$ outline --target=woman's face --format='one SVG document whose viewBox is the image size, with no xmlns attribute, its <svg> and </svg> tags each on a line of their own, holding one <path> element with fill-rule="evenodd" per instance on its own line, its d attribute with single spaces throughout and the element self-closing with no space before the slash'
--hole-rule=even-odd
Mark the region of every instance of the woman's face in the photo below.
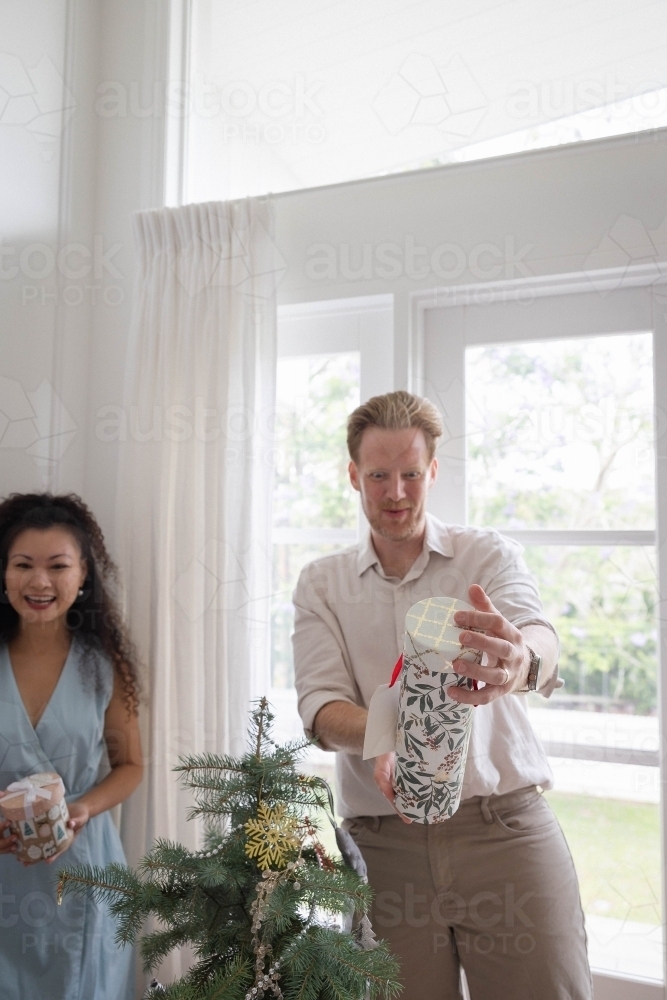
<svg viewBox="0 0 667 1000">
<path fill-rule="evenodd" d="M 87 568 L 76 539 L 65 527 L 53 527 L 46 529 L 26 529 L 14 539 L 8 554 L 5 586 L 9 602 L 26 624 L 52 622 L 64 616 L 76 599 L 86 577 Z"/>
</svg>

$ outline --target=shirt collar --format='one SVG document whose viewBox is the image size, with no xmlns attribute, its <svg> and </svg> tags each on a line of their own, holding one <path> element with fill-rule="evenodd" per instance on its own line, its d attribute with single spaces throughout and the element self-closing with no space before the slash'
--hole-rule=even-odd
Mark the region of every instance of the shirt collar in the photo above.
<svg viewBox="0 0 667 1000">
<path fill-rule="evenodd" d="M 368 569 L 372 566 L 379 563 L 378 557 L 373 545 L 371 535 L 370 528 L 367 526 L 364 534 L 360 540 L 357 557 L 357 569 L 359 577 Z"/>
<path fill-rule="evenodd" d="M 423 550 L 402 582 L 417 578 L 426 569 L 431 551 L 448 558 L 453 556 L 453 548 L 447 525 L 439 521 L 427 512 L 426 517 L 426 526 Z M 374 564 L 381 568 L 380 563 L 372 542 L 370 529 L 368 527 L 359 545 L 357 560 L 357 569 L 359 577 Z"/>
</svg>

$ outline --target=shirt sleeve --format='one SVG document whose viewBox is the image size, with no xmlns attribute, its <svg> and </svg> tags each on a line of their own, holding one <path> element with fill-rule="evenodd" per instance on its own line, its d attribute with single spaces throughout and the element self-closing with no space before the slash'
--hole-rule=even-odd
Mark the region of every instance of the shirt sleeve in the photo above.
<svg viewBox="0 0 667 1000">
<path fill-rule="evenodd" d="M 481 583 L 491 601 L 501 614 L 519 629 L 531 624 L 543 626 L 551 630 L 558 640 L 557 631 L 544 615 L 537 584 L 523 558 L 523 547 L 516 541 L 494 532 L 497 542 L 484 566 L 486 583 Z M 558 674 L 558 665 L 556 665 L 553 675 L 539 693 L 545 697 L 549 697 L 555 689 L 563 686 L 563 681 Z"/>
<path fill-rule="evenodd" d="M 305 567 L 301 573 L 294 593 L 295 621 L 293 640 L 295 682 L 298 698 L 298 709 L 307 736 L 313 737 L 313 723 L 318 712 L 326 704 L 333 701 L 346 701 L 355 705 L 364 704 L 353 676 L 350 660 L 337 616 L 326 600 L 327 586 L 327 566 L 318 561 Z"/>
</svg>

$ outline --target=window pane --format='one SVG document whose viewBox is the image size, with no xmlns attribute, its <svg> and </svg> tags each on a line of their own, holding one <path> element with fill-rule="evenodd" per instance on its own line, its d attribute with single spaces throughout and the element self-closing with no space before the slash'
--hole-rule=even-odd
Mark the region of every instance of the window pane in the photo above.
<svg viewBox="0 0 667 1000">
<path fill-rule="evenodd" d="M 274 526 L 280 527 L 357 528 L 357 495 L 350 485 L 347 470 L 349 459 L 346 446 L 346 421 L 349 414 L 359 403 L 359 353 L 352 352 L 339 354 L 281 358 L 278 363 L 277 394 L 277 430 L 276 481 L 274 499 Z"/>
<path fill-rule="evenodd" d="M 530 545 L 524 551 L 527 564 L 536 577 L 546 613 L 561 637 L 560 674 L 566 685 L 547 699 L 529 695 L 530 717 L 550 756 L 555 788 L 546 794 L 564 829 L 577 868 L 587 925 L 589 958 L 594 970 L 658 980 L 662 979 L 661 880 L 659 807 L 660 787 L 656 752 L 659 747 L 657 711 L 657 591 L 655 550 L 651 547 Z M 586 530 L 651 529 L 654 525 L 654 483 L 652 349 L 650 334 L 638 334 L 497 345 L 470 349 L 466 356 L 467 462 L 468 507 L 471 523 L 506 529 Z"/>
<path fill-rule="evenodd" d="M 279 358 L 277 381 L 277 447 L 274 504 L 274 528 L 357 530 L 358 497 L 350 485 L 347 470 L 349 459 L 346 444 L 346 423 L 348 415 L 359 403 L 359 352 Z M 344 547 L 346 542 L 312 544 L 273 544 L 272 652 L 272 683 L 275 688 L 292 688 L 294 681 L 291 637 L 294 620 L 292 594 L 301 570 L 308 562 Z"/>
<path fill-rule="evenodd" d="M 525 552 L 526 562 L 536 577 L 547 618 L 553 623 L 561 639 L 560 673 L 566 684 L 547 701 L 537 695 L 535 703 L 540 708 L 574 708 L 586 711 L 622 712 L 645 715 L 657 713 L 657 587 L 654 549 L 647 547 L 606 547 L 528 546 Z"/>
<path fill-rule="evenodd" d="M 662 959 L 660 829 L 659 805 L 566 794 L 555 791 L 546 794 L 562 826 L 577 869 L 587 929 L 589 960 L 593 969 L 662 981 Z"/>
<path fill-rule="evenodd" d="M 657 711 L 657 662 L 655 549 L 647 547 L 594 547 L 528 546 L 524 558 L 537 579 L 547 616 L 557 628 L 562 644 L 559 671 L 566 685 L 547 700 L 534 694 L 529 697 L 531 721 L 549 749 L 549 742 L 581 745 L 589 751 L 598 746 L 622 750 L 655 751 L 659 745 Z M 662 979 L 661 878 L 658 768 L 635 763 L 615 764 L 607 760 L 550 758 L 556 787 L 547 796 L 564 830 L 577 870 L 585 915 L 590 965 L 602 972 Z"/>
<path fill-rule="evenodd" d="M 291 638 L 294 626 L 294 608 L 292 602 L 292 595 L 302 568 L 311 561 L 339 550 L 343 546 L 324 545 L 275 544 L 273 550 L 272 642 L 272 686 L 278 688 L 290 688 L 294 686 L 294 670 Z"/>
<path fill-rule="evenodd" d="M 657 662 L 655 549 L 646 547 L 594 547 L 528 546 L 524 558 L 537 578 L 547 616 L 559 631 L 562 647 L 559 669 L 566 686 L 546 700 L 538 695 L 529 696 L 531 720 L 549 752 L 549 742 L 579 744 L 589 751 L 598 746 L 623 750 L 656 751 L 659 746 L 657 711 Z M 565 832 L 578 874 L 587 927 L 589 959 L 594 970 L 661 980 L 662 974 L 661 882 L 659 802 L 659 768 L 635 763 L 615 764 L 607 760 L 550 758 L 556 787 L 547 796 Z"/>
<path fill-rule="evenodd" d="M 654 525 L 654 482 L 652 348 L 650 333 L 479 347 L 466 351 L 467 467 L 469 522 L 501 528 L 600 529 L 651 529 Z"/>
</svg>

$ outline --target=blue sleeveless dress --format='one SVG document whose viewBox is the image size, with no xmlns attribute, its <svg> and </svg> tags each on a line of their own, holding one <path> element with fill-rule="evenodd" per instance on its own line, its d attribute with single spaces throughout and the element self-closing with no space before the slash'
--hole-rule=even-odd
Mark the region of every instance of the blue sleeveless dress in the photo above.
<svg viewBox="0 0 667 1000">
<path fill-rule="evenodd" d="M 66 896 L 58 908 L 55 890 L 59 868 L 83 864 L 104 866 L 112 862 L 126 863 L 120 838 L 109 811 L 90 819 L 70 848 L 54 863 L 24 867 L 11 855 L 0 856 L 0 997 L 5 1000 L 130 1000 L 134 995 L 133 948 L 115 945 L 116 922 L 105 904 L 88 897 Z M 77 800 L 109 771 L 106 747 L 103 737 L 104 717 L 112 692 L 113 676 L 111 664 L 103 657 L 97 657 L 98 678 L 84 678 L 79 667 L 81 647 L 75 638 L 55 690 L 35 729 L 30 722 L 17 687 L 6 646 L 0 646 L 0 789 L 34 772 L 55 771 L 62 776 L 68 801 Z"/>
</svg>

